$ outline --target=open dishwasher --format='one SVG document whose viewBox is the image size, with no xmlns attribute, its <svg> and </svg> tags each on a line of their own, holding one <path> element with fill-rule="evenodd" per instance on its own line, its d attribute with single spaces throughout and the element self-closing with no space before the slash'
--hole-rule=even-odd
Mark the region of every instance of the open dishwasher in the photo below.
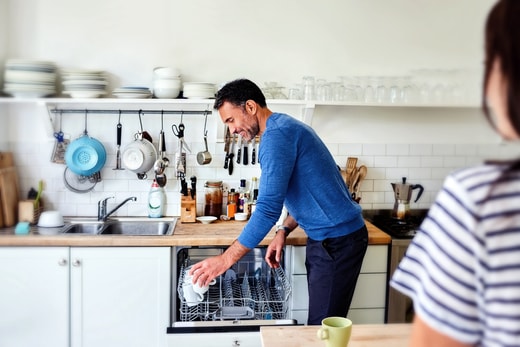
<svg viewBox="0 0 520 347">
<path fill-rule="evenodd" d="M 176 249 L 173 268 L 177 270 L 172 282 L 177 294 L 172 306 L 172 326 L 167 329 L 169 346 L 179 346 L 185 343 L 189 343 L 190 347 L 203 346 L 261 346 L 259 330 L 261 325 L 293 325 L 295 321 L 287 318 L 291 287 L 283 268 L 271 269 L 264 261 L 266 247 L 261 247 L 253 249 L 227 271 L 216 279 L 216 283 L 205 293 L 202 301 L 188 302 L 184 297 L 182 285 L 187 267 L 209 257 L 220 254 L 226 249 L 215 247 L 182 247 Z"/>
</svg>

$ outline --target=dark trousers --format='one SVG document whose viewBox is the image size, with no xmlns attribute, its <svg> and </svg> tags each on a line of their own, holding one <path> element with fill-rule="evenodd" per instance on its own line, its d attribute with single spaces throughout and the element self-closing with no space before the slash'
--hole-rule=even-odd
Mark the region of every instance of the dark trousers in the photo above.
<svg viewBox="0 0 520 347">
<path fill-rule="evenodd" d="M 308 325 L 320 325 L 323 318 L 334 316 L 346 317 L 351 303 L 357 281 L 368 244 L 368 232 L 365 225 L 361 229 L 345 236 L 318 241 L 308 238 L 306 249 L 306 262 L 309 299 L 309 306 Z"/>
</svg>

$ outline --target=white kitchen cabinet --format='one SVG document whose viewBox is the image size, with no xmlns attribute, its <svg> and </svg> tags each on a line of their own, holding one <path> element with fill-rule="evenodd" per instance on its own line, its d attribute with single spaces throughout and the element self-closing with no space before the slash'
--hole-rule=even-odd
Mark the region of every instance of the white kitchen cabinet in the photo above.
<svg viewBox="0 0 520 347">
<path fill-rule="evenodd" d="M 369 324 L 384 323 L 387 274 L 388 245 L 369 245 L 367 249 L 352 301 L 348 316 L 353 321 L 360 324 Z M 290 246 L 288 249 L 288 260 L 293 290 L 291 298 L 291 318 L 297 319 L 299 324 L 306 324 L 308 313 L 308 295 L 306 273 L 304 264 L 306 248 L 303 246 Z"/>
<path fill-rule="evenodd" d="M 60 347 L 145 346 L 166 347 L 166 329 L 169 325 L 171 248 L 165 247 L 2 247 L 0 253 L 0 347 L 47 346 Z"/>
<path fill-rule="evenodd" d="M 0 346 L 5 347 L 64 347 L 69 346 L 69 251 L 69 247 L 0 247 Z"/>
<path fill-rule="evenodd" d="M 71 253 L 71 347 L 89 347 L 114 346 L 137 347 L 146 346 L 161 347 L 166 346 L 166 329 L 169 325 L 170 289 L 170 261 L 171 249 L 167 247 L 93 247 L 77 248 L 73 247 Z"/>
</svg>

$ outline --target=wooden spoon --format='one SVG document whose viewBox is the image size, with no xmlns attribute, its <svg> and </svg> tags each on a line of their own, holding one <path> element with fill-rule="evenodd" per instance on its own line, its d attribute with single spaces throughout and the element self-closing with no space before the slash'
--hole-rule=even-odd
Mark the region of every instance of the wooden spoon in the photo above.
<svg viewBox="0 0 520 347">
<path fill-rule="evenodd" d="M 347 179 L 346 183 L 349 188 L 350 188 L 350 186 L 354 170 L 355 169 L 357 164 L 358 158 L 354 157 L 349 157 L 347 158 L 346 169 L 346 179 Z"/>
<path fill-rule="evenodd" d="M 365 165 L 361 165 L 358 169 L 358 174 L 359 174 L 356 182 L 354 186 L 354 193 L 357 199 L 358 197 L 359 199 L 359 193 L 361 182 L 363 181 L 367 174 L 367 168 Z"/>
</svg>

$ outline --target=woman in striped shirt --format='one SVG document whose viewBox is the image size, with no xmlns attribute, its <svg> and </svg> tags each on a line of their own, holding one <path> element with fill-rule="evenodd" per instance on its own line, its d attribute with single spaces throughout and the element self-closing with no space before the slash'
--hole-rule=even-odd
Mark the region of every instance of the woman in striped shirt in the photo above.
<svg viewBox="0 0 520 347">
<path fill-rule="evenodd" d="M 415 313 L 414 326 L 409 346 L 502 346 L 520 346 L 520 160 L 513 162 L 489 162 L 479 166 L 460 170 L 449 175 L 415 238 L 391 280 L 392 286 L 413 299 Z M 506 140 L 520 140 L 520 0 L 499 0 L 488 15 L 485 33 L 486 54 L 483 96 L 483 110 L 494 129 Z"/>
</svg>

